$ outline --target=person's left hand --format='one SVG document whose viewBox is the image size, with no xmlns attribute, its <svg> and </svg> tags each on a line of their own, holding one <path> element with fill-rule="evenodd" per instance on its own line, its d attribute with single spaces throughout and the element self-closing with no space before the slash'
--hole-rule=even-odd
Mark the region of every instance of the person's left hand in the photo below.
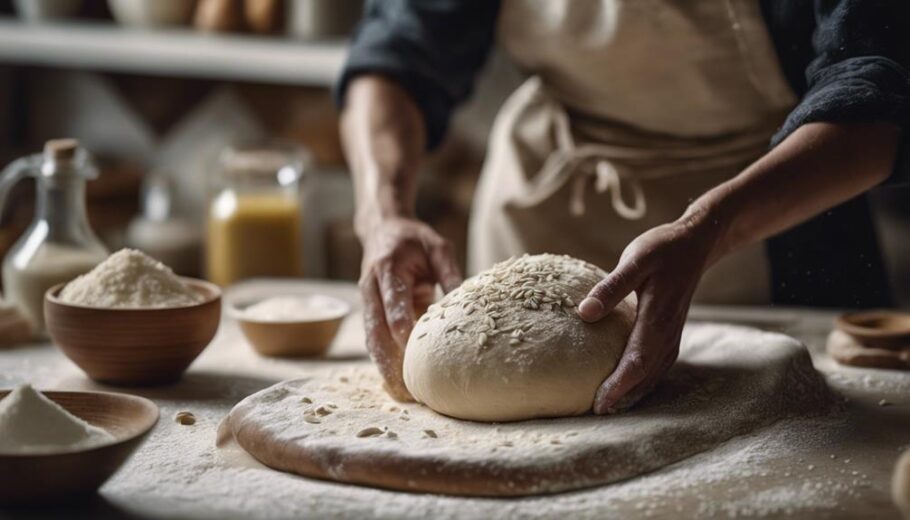
<svg viewBox="0 0 910 520">
<path fill-rule="evenodd" d="M 624 250 L 616 268 L 592 289 L 580 305 L 578 311 L 581 318 L 589 323 L 600 320 L 631 292 L 636 292 L 638 297 L 637 317 L 625 350 L 615 370 L 601 385 L 596 394 L 593 409 L 596 414 L 615 413 L 631 406 L 649 392 L 676 360 L 679 350 L 681 335 L 692 297 L 703 272 L 711 263 L 720 232 L 717 225 L 696 223 L 696 219 L 684 217 L 678 221 L 651 229 L 632 241 Z"/>
</svg>

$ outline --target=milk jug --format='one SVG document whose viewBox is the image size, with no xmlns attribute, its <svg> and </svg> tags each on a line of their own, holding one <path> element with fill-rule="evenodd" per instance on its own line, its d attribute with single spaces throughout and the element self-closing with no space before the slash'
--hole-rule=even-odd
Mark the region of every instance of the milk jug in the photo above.
<svg viewBox="0 0 910 520">
<path fill-rule="evenodd" d="M 98 171 L 90 155 L 72 139 L 59 139 L 46 142 L 44 153 L 21 158 L 8 165 L 0 174 L 0 212 L 11 187 L 27 175 L 36 178 L 36 194 L 35 215 L 31 224 L 6 255 L 2 264 L 2 278 L 7 302 L 16 306 L 29 322 L 36 336 L 45 337 L 43 309 L 44 294 L 49 288 L 72 279 L 90 270 L 107 257 L 108 251 L 89 226 L 85 205 L 85 182 L 97 177 Z"/>
</svg>

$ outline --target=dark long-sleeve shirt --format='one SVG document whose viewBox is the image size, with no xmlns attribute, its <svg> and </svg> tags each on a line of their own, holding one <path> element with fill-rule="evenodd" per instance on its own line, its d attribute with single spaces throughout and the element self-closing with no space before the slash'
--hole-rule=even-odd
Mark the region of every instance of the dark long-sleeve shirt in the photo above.
<svg viewBox="0 0 910 520">
<path fill-rule="evenodd" d="M 906 0 L 761 0 L 762 11 L 785 76 L 800 100 L 770 142 L 773 147 L 803 124 L 820 121 L 841 122 L 890 121 L 905 130 L 910 123 L 910 3 Z M 412 97 L 423 114 L 431 148 L 442 140 L 453 109 L 470 95 L 474 79 L 492 46 L 500 2 L 494 0 L 370 0 L 353 42 L 350 54 L 336 89 L 340 103 L 351 78 L 364 73 L 380 73 L 398 81 Z M 771 261 L 774 300 L 779 303 L 847 307 L 888 306 L 892 300 L 866 197 L 858 197 L 790 231 L 769 240 L 768 254 Z M 910 155 L 910 132 L 905 132 L 901 156 Z M 904 175 L 902 163 L 895 177 Z"/>
</svg>

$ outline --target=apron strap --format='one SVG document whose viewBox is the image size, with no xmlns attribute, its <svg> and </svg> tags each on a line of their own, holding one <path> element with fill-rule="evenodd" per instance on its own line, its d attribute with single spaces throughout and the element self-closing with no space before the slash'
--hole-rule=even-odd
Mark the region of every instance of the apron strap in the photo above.
<svg viewBox="0 0 910 520">
<path fill-rule="evenodd" d="M 584 199 L 588 183 L 588 177 L 592 172 L 595 177 L 595 189 L 597 193 L 610 193 L 611 205 L 618 215 L 628 220 L 638 220 L 645 216 L 647 209 L 644 193 L 640 181 L 621 174 L 608 159 L 613 151 L 612 147 L 595 144 L 586 144 L 577 146 L 572 135 L 568 116 L 565 110 L 556 103 L 552 103 L 555 110 L 555 138 L 558 150 L 553 151 L 543 166 L 542 177 L 547 178 L 558 177 L 567 173 L 573 177 L 569 211 L 575 216 L 583 216 L 586 210 Z M 623 199 L 621 187 L 625 184 L 632 192 L 635 201 L 631 207 Z M 584 166 L 593 163 L 593 168 Z"/>
</svg>

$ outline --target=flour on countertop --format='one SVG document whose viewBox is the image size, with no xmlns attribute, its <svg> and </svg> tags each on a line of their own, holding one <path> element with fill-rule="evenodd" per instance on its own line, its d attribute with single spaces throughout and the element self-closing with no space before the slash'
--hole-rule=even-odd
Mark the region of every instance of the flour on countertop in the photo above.
<svg viewBox="0 0 910 520">
<path fill-rule="evenodd" d="M 830 385 L 851 398 L 841 413 L 812 419 L 787 419 L 731 440 L 714 449 L 640 477 L 602 487 L 554 495 L 513 499 L 481 499 L 393 492 L 303 478 L 267 469 L 234 463 L 213 447 L 218 424 L 238 401 L 280 380 L 315 376 L 327 370 L 370 366 L 363 348 L 361 317 L 356 313 L 342 326 L 341 349 L 331 351 L 332 361 L 290 361 L 259 357 L 248 346 L 235 322 L 227 321 L 216 340 L 200 357 L 181 382 L 168 387 L 140 391 L 161 406 L 161 420 L 141 447 L 103 488 L 97 503 L 75 509 L 81 517 L 124 516 L 222 520 L 226 518 L 273 519 L 302 518 L 474 519 L 481 518 L 629 519 L 734 518 L 856 518 L 870 507 L 896 516 L 880 468 L 890 469 L 907 441 L 905 434 L 883 419 L 910 406 L 906 391 L 910 373 L 881 378 L 882 385 L 867 385 L 862 379 L 877 376 L 883 371 L 841 368 L 823 357 L 824 339 L 830 329 L 831 314 L 800 325 L 800 336 L 819 354 L 814 360 L 817 367 L 823 367 Z M 45 344 L 0 353 L 0 386 L 8 387 L 30 378 L 44 386 L 95 389 L 61 354 Z M 356 299 L 356 287 L 334 290 L 329 284 L 300 283 L 302 289 Z M 867 425 L 867 433 L 884 430 L 886 437 L 859 450 L 857 424 Z M 197 425 L 188 428 L 168 419 L 186 409 L 197 415 Z M 273 295 L 285 293 L 295 286 L 284 280 L 259 284 Z M 874 405 L 882 397 L 871 390 L 883 391 L 895 405 L 884 409 Z M 74 513 L 68 508 L 59 515 Z"/>
<path fill-rule="evenodd" d="M 157 308 L 180 307 L 199 303 L 204 299 L 179 279 L 169 267 L 137 250 L 123 249 L 113 254 L 87 274 L 80 276 L 67 284 L 61 292 L 60 298 L 63 302 L 71 304 L 105 308 Z"/>
<path fill-rule="evenodd" d="M 733 327 L 699 325 L 687 330 L 677 365 L 650 397 L 630 413 L 609 417 L 585 416 L 495 424 L 454 420 L 435 413 L 422 405 L 395 403 L 381 391 L 381 380 L 375 369 L 345 370 L 279 384 L 241 401 L 230 415 L 230 425 L 239 443 L 260 460 L 275 467 L 288 467 L 290 455 L 299 458 L 306 474 L 319 467 L 319 473 L 344 482 L 356 477 L 360 467 L 371 467 L 375 484 L 416 491 L 432 490 L 471 495 L 523 495 L 558 492 L 614 482 L 654 470 L 719 445 L 733 437 L 767 425 L 783 417 L 825 414 L 834 402 L 820 375 L 814 371 L 806 348 L 786 336 Z M 426 471 L 426 479 L 412 473 Z"/>
<path fill-rule="evenodd" d="M 87 449 L 111 442 L 115 439 L 103 429 L 93 426 L 68 412 L 62 407 L 28 385 L 20 385 L 0 401 L 0 454 L 37 454 L 65 452 Z"/>
</svg>

